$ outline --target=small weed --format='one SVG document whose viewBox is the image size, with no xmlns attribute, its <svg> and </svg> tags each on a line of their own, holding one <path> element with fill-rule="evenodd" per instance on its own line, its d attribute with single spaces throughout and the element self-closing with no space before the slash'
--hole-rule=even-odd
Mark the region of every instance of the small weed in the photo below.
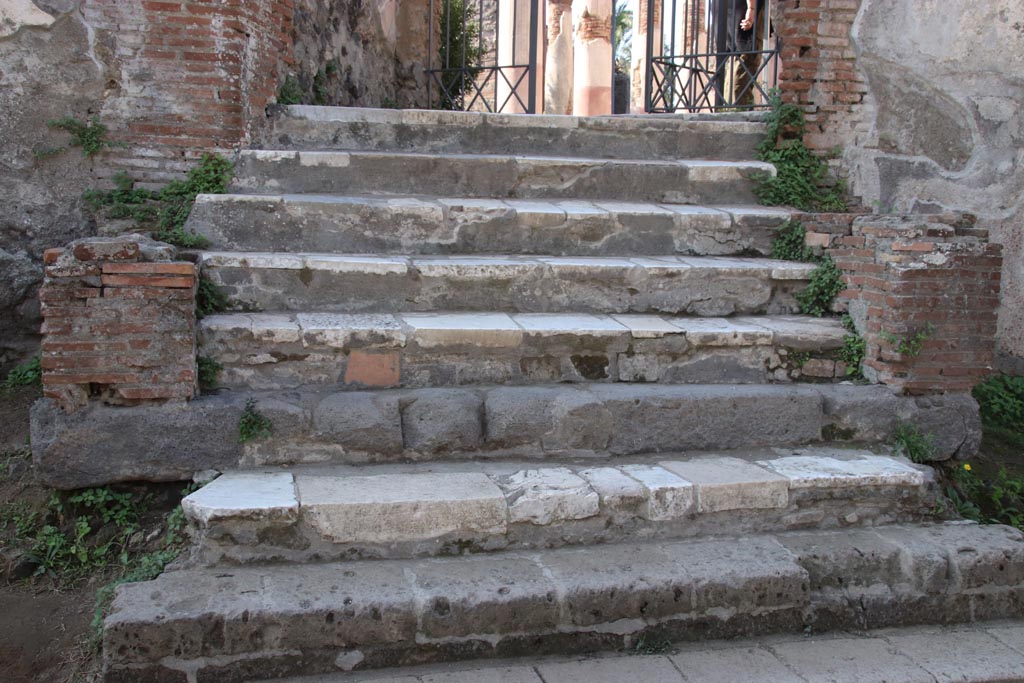
<svg viewBox="0 0 1024 683">
<path fill-rule="evenodd" d="M 935 328 L 933 324 L 929 322 L 923 328 L 918 330 L 903 338 L 884 331 L 880 333 L 881 338 L 894 347 L 896 351 L 902 355 L 912 358 L 919 356 L 923 348 L 925 342 L 933 335 Z"/>
<path fill-rule="evenodd" d="M 772 244 L 772 258 L 790 261 L 807 262 L 814 259 L 814 254 L 812 249 L 805 245 L 806 231 L 803 225 L 798 221 L 788 221 L 776 230 L 775 238 Z"/>
<path fill-rule="evenodd" d="M 231 302 L 229 298 L 218 286 L 208 279 L 201 276 L 198 282 L 196 298 L 196 314 L 198 319 L 228 310 L 231 306 Z"/>
<path fill-rule="evenodd" d="M 844 337 L 843 345 L 839 351 L 839 359 L 846 364 L 846 377 L 853 379 L 863 379 L 862 367 L 866 351 L 866 342 L 857 332 L 852 319 L 847 313 L 842 316 L 842 324 L 849 334 Z"/>
<path fill-rule="evenodd" d="M 789 351 L 787 358 L 791 366 L 795 368 L 801 368 L 811 359 L 811 355 L 809 352 L 801 351 Z"/>
<path fill-rule="evenodd" d="M 3 382 L 0 386 L 5 390 L 12 390 L 20 387 L 35 386 L 41 386 L 42 380 L 41 357 L 37 355 L 25 363 L 18 366 L 11 370 Z"/>
<path fill-rule="evenodd" d="M 650 655 L 660 655 L 672 651 L 673 647 L 673 643 L 667 639 L 649 639 L 644 635 L 637 642 L 634 650 L 637 654 Z"/>
<path fill-rule="evenodd" d="M 288 75 L 279 90 L 277 100 L 278 104 L 287 105 L 297 105 L 302 103 L 303 93 L 301 86 L 297 78 L 292 75 Z"/>
<path fill-rule="evenodd" d="M 37 152 L 37 156 L 42 157 L 53 156 L 61 153 L 71 147 L 80 147 L 86 157 L 91 157 L 106 149 L 114 147 L 126 147 L 123 143 L 112 142 L 107 139 L 108 128 L 100 122 L 98 117 L 94 116 L 88 123 L 70 116 L 48 121 L 47 124 L 50 128 L 62 130 L 71 137 L 66 147 L 48 148 Z"/>
<path fill-rule="evenodd" d="M 763 204 L 773 206 L 791 206 L 806 211 L 840 212 L 847 209 L 844 198 L 845 186 L 840 182 L 829 182 L 826 164 L 812 153 L 802 140 L 806 130 L 806 122 L 803 111 L 795 105 L 783 103 L 778 91 L 772 91 L 770 101 L 771 109 L 767 118 L 768 128 L 767 137 L 758 148 L 759 160 L 774 164 L 777 172 L 775 176 L 765 175 L 756 178 L 759 184 L 755 192 Z"/>
<path fill-rule="evenodd" d="M 893 445 L 901 454 L 917 464 L 929 463 L 934 459 L 936 452 L 933 435 L 923 433 L 918 426 L 910 423 L 900 422 L 893 436 Z"/>
<path fill-rule="evenodd" d="M 795 296 L 803 313 L 817 317 L 822 317 L 830 313 L 833 301 L 838 294 L 845 289 L 841 272 L 830 257 L 826 256 L 820 260 L 818 267 L 812 272 L 810 281 L 806 289 Z"/>
<path fill-rule="evenodd" d="M 135 187 L 134 181 L 125 173 L 119 173 L 114 176 L 115 189 L 111 190 L 87 190 L 82 197 L 94 211 L 103 211 L 106 218 L 121 219 L 133 219 L 140 227 L 154 231 L 155 238 L 183 248 L 204 248 L 209 242 L 204 236 L 184 229 L 197 194 L 222 194 L 226 192 L 231 180 L 233 169 L 231 162 L 217 155 L 207 153 L 198 165 L 190 170 L 185 180 L 173 181 L 157 191 L 153 191 Z"/>
<path fill-rule="evenodd" d="M 983 523 L 1004 524 L 1024 531 L 1024 478 L 1012 475 L 1004 468 L 999 469 L 995 475 L 988 477 L 976 474 L 969 463 L 962 463 L 948 473 L 948 482 L 945 492 L 957 513 L 964 518 Z"/>
<path fill-rule="evenodd" d="M 212 358 L 204 356 L 197 357 L 198 376 L 201 389 L 210 390 L 216 388 L 219 376 L 223 368 L 222 365 Z"/>
<path fill-rule="evenodd" d="M 249 441 L 268 438 L 272 435 L 273 427 L 272 422 L 266 417 L 257 411 L 256 406 L 256 401 L 250 398 L 246 403 L 245 408 L 239 420 L 238 428 L 239 434 L 239 443 L 245 443 Z"/>
</svg>

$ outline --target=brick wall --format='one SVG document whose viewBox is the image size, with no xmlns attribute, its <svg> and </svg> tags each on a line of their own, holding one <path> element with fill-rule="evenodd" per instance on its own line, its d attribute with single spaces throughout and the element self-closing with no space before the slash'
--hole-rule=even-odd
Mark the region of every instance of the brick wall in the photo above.
<svg viewBox="0 0 1024 683">
<path fill-rule="evenodd" d="M 197 385 L 195 303 L 197 281 L 195 264 L 175 261 L 175 248 L 136 234 L 115 238 L 90 238 L 73 242 L 65 248 L 46 251 L 45 279 L 40 293 L 44 338 L 41 347 L 44 394 L 69 411 L 83 406 L 93 397 L 118 406 L 194 398 Z"/>
<path fill-rule="evenodd" d="M 84 0 L 82 10 L 85 19 L 96 33 L 98 46 L 115 54 L 100 54 L 114 71 L 108 82 L 100 118 L 111 128 L 111 137 L 129 146 L 104 155 L 104 168 L 97 169 L 100 177 L 112 175 L 115 170 L 128 170 L 132 176 L 146 182 L 161 183 L 178 176 L 206 151 L 227 152 L 251 140 L 264 117 L 264 108 L 277 91 L 279 75 L 291 60 L 293 0 L 192 0 L 185 2 L 165 0 Z"/>
<path fill-rule="evenodd" d="M 848 288 L 838 300 L 848 308 L 866 342 L 864 371 L 867 378 L 909 393 L 968 391 L 982 378 L 992 372 L 1002 262 L 1001 245 L 989 244 L 987 231 L 977 228 L 970 217 L 951 215 L 922 215 L 914 216 L 864 216 L 853 220 L 849 236 L 839 237 L 830 253 L 844 273 Z M 906 342 L 919 335 L 920 352 L 915 354 Z"/>
<path fill-rule="evenodd" d="M 782 44 L 781 53 L 782 65 L 780 90 L 784 101 L 801 106 L 805 111 L 809 128 L 804 142 L 813 150 L 828 152 L 837 147 L 845 148 L 862 129 L 864 116 L 862 111 L 868 92 L 866 78 L 857 65 L 857 55 L 851 39 L 851 32 L 862 0 L 778 0 L 775 26 Z"/>
</svg>

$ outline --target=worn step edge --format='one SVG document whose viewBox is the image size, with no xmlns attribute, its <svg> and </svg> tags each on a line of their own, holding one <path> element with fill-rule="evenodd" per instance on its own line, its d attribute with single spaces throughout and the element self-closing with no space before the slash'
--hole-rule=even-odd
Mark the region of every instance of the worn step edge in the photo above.
<svg viewBox="0 0 1024 683">
<path fill-rule="evenodd" d="M 244 193 L 365 193 L 398 195 L 417 194 L 440 196 L 613 199 L 689 204 L 724 203 L 756 203 L 753 186 L 756 177 L 776 175 L 775 166 L 764 162 L 744 161 L 685 160 L 660 161 L 487 154 L 425 154 L 405 152 L 345 152 L 266 150 L 242 150 L 237 163 L 233 191 Z"/>
<path fill-rule="evenodd" d="M 968 393 L 921 397 L 897 396 L 885 387 L 842 385 L 658 385 L 597 384 L 368 391 L 221 392 L 180 405 L 124 407 L 95 404 L 69 415 L 50 399 L 40 399 L 31 410 L 31 440 L 36 470 L 44 483 L 60 488 L 78 488 L 120 481 L 173 481 L 186 479 L 203 470 L 317 462 L 342 464 L 416 460 L 612 456 L 709 450 L 724 451 L 764 447 L 792 447 L 831 441 L 870 444 L 888 443 L 901 423 L 914 424 L 934 438 L 937 458 L 974 456 L 981 440 L 977 404 Z M 238 423 L 249 399 L 274 424 L 271 438 L 239 443 Z"/>
<path fill-rule="evenodd" d="M 222 289 L 238 309 L 263 311 L 318 310 L 352 313 L 385 310 L 429 312 L 439 310 L 546 312 L 579 311 L 602 313 L 667 313 L 685 315 L 720 315 L 797 312 L 796 293 L 804 288 L 815 267 L 811 264 L 758 258 L 696 257 L 563 257 L 492 255 L 468 256 L 401 256 L 236 252 L 203 252 L 198 256 L 204 277 Z"/>
<path fill-rule="evenodd" d="M 318 383 L 353 390 L 376 387 L 469 386 L 494 383 L 511 385 L 564 382 L 750 383 L 842 380 L 847 368 L 836 356 L 848 334 L 838 321 L 797 316 L 759 316 L 728 318 L 685 318 L 645 315 L 459 313 L 355 314 L 218 314 L 203 319 L 199 326 L 199 353 L 220 362 L 222 386 L 263 389 L 290 388 Z"/>
<path fill-rule="evenodd" d="M 186 681 L 185 673 L 229 683 L 248 679 L 385 667 L 450 660 L 630 648 L 641 638 L 688 640 L 816 629 L 866 628 L 1021 617 L 1024 613 L 1024 538 L 1009 527 L 954 524 L 860 530 L 801 532 L 667 543 L 608 545 L 522 553 L 511 552 L 436 559 L 198 570 L 168 572 L 154 581 L 120 586 L 103 630 L 105 681 Z"/>
<path fill-rule="evenodd" d="M 936 508 L 933 470 L 862 450 L 815 448 L 744 453 L 742 457 L 709 456 L 647 460 L 620 459 L 610 462 L 501 463 L 305 469 L 228 472 L 183 500 L 186 517 L 197 526 L 192 561 L 203 564 L 267 561 L 303 561 L 460 554 L 467 551 L 588 544 L 619 541 L 773 531 L 795 528 L 858 526 L 923 520 Z"/>
<path fill-rule="evenodd" d="M 609 201 L 561 201 L 497 199 L 308 195 L 199 195 L 186 227 L 207 237 L 218 249 L 368 253 L 537 253 L 591 255 L 627 255 L 641 253 L 711 255 L 770 255 L 774 230 L 792 217 L 791 210 L 754 206 L 701 206 Z"/>
<path fill-rule="evenodd" d="M 754 157 L 757 146 L 767 135 L 763 117 L 725 116 L 702 116 L 586 117 L 539 115 L 525 116 L 464 112 L 354 110 L 350 109 L 305 107 L 298 109 L 275 108 L 272 112 L 269 130 L 264 137 L 265 146 L 295 149 L 402 149 L 418 151 L 504 151 L 549 153 L 554 148 L 565 154 L 614 158 L 673 158 L 683 157 L 741 159 Z"/>
</svg>

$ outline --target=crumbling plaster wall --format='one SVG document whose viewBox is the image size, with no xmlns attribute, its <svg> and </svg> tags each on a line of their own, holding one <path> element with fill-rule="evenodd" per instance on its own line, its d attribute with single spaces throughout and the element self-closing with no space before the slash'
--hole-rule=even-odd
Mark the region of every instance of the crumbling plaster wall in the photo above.
<svg viewBox="0 0 1024 683">
<path fill-rule="evenodd" d="M 925 212 L 948 209 L 971 211 L 1005 249 L 1002 298 L 998 337 L 1002 367 L 1024 373 L 1024 4 L 1017 0 L 916 0 L 909 2 L 862 0 L 852 34 L 857 53 L 858 68 L 867 76 L 870 93 L 862 108 L 863 121 L 854 137 L 846 141 L 843 164 L 850 173 L 851 190 L 879 212 Z"/>
<path fill-rule="evenodd" d="M 38 329 L 39 312 L 36 294 L 42 278 L 42 253 L 46 248 L 94 233 L 94 225 L 84 212 L 80 196 L 93 182 L 92 164 L 75 149 L 57 157 L 39 158 L 38 151 L 64 143 L 66 136 L 47 127 L 46 121 L 70 115 L 85 119 L 98 112 L 103 99 L 108 66 L 74 0 L 54 0 L 31 3 L 26 0 L 5 0 L 0 33 L 0 252 L 0 368 L 18 359 L 31 349 Z"/>
</svg>

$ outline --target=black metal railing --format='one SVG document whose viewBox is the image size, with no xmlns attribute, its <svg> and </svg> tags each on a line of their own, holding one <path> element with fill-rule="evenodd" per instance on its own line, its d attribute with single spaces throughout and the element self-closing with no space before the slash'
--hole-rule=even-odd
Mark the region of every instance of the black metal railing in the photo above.
<svg viewBox="0 0 1024 683">
<path fill-rule="evenodd" d="M 774 34 L 771 14 L 772 0 L 752 0 L 757 10 L 750 26 L 740 23 L 746 18 L 747 0 L 647 0 L 647 62 L 645 108 L 649 113 L 662 113 L 735 110 L 753 110 L 767 108 L 770 102 L 769 92 L 777 83 L 779 58 L 778 39 Z"/>
<path fill-rule="evenodd" d="M 429 39 L 429 65 L 426 70 L 428 102 L 432 108 L 453 110 L 522 113 L 535 113 L 537 109 L 537 72 L 538 34 L 540 18 L 539 0 L 430 0 L 430 15 L 434 22 Z"/>
</svg>

